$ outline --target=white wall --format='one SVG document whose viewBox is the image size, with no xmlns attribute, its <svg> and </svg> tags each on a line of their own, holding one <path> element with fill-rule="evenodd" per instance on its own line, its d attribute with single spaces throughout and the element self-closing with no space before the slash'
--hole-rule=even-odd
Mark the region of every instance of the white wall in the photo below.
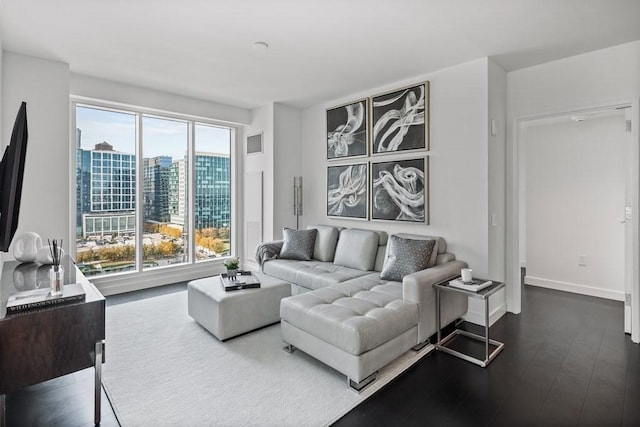
<svg viewBox="0 0 640 427">
<path fill-rule="evenodd" d="M 626 132 L 624 112 L 620 111 L 617 115 L 590 119 L 583 122 L 567 121 L 528 127 L 525 136 L 527 178 L 526 182 L 527 236 L 527 276 L 524 283 L 624 301 L 625 246 L 624 225 L 619 223 L 624 217 L 626 174 L 626 150 L 630 134 Z M 584 256 L 584 265 L 580 265 L 579 256 Z"/>
<path fill-rule="evenodd" d="M 539 116 L 547 114 L 578 110 L 586 106 L 615 102 L 640 97 L 640 40 L 618 46 L 571 57 L 508 73 L 507 78 L 507 185 L 507 240 L 509 244 L 506 251 L 507 281 L 516 280 L 520 271 L 514 271 L 512 267 L 518 263 L 518 249 L 511 246 L 518 232 L 518 200 L 514 200 L 514 185 L 518 185 L 518 181 L 514 179 L 514 159 L 517 159 L 517 149 L 514 145 L 513 126 L 516 118 Z M 508 287 L 508 311 L 520 312 L 520 306 L 510 297 Z"/>
<path fill-rule="evenodd" d="M 69 192 L 71 187 L 69 180 L 69 68 L 67 64 L 4 51 L 2 63 L 2 141 L 9 141 L 15 117 L 21 102 L 26 100 L 29 138 L 28 142 L 18 229 L 16 235 L 25 231 L 34 231 L 44 238 L 66 238 L 69 234 Z M 66 251 L 69 244 L 64 244 Z"/>
<path fill-rule="evenodd" d="M 298 159 L 302 158 L 302 115 L 301 110 L 275 103 L 274 108 L 274 181 L 277 185 L 274 189 L 274 210 L 273 235 L 277 238 L 281 238 L 283 227 L 296 228 L 296 218 L 293 214 L 293 176 L 301 176 L 301 163 Z M 304 181 L 303 183 L 303 196 L 304 192 Z"/>
<path fill-rule="evenodd" d="M 263 222 L 263 241 L 271 241 L 276 239 L 273 233 L 274 213 L 274 166 L 273 161 L 275 149 L 274 146 L 274 124 L 273 120 L 274 104 L 269 104 L 258 108 L 251 111 L 251 124 L 245 128 L 245 136 L 255 135 L 262 132 L 263 138 L 263 152 L 259 154 L 243 155 L 243 168 L 245 173 L 259 172 L 263 172 L 263 214 L 262 218 Z M 252 200 L 246 200 L 246 196 L 254 193 L 245 188 L 243 192 L 245 196 L 245 206 L 252 206 Z"/>
<path fill-rule="evenodd" d="M 0 149 L 3 154 L 4 150 L 7 145 L 8 141 L 4 139 L 3 126 L 3 118 L 4 114 L 3 109 L 3 96 L 2 85 L 3 67 L 3 60 L 4 52 L 2 48 L 2 30 L 0 26 Z M 0 268 L 2 268 L 4 260 L 6 255 L 0 251 Z"/>
<path fill-rule="evenodd" d="M 72 95 L 119 103 L 150 109 L 154 109 L 164 112 L 170 112 L 209 119 L 213 119 L 231 124 L 249 124 L 251 120 L 250 110 L 178 95 L 130 85 L 74 73 L 71 75 L 70 91 Z"/>
<path fill-rule="evenodd" d="M 479 276 L 488 275 L 488 239 L 487 224 L 488 214 L 487 113 L 487 60 L 483 59 L 408 80 L 394 83 L 365 92 L 351 94 L 343 98 L 305 109 L 303 113 L 303 133 L 302 168 L 305 184 L 303 221 L 305 225 L 317 223 L 382 230 L 389 232 L 408 232 L 443 236 L 449 244 L 449 248 L 459 259 L 466 260 Z M 326 139 L 325 110 L 330 107 L 425 80 L 430 80 L 430 132 L 431 138 L 430 165 L 430 225 L 328 218 L 326 214 L 326 170 L 329 163 L 326 159 Z"/>
<path fill-rule="evenodd" d="M 506 123 L 506 72 L 491 60 L 488 60 L 488 84 L 487 89 L 488 115 L 485 132 L 488 139 L 486 161 L 488 165 L 487 177 L 488 181 L 487 232 L 488 230 L 487 267 L 488 274 L 484 276 L 498 281 L 505 281 L 505 239 L 506 227 L 505 186 Z M 506 311 L 506 291 L 502 290 L 489 300 L 490 323 L 496 322 Z M 466 320 L 479 324 L 484 324 L 484 302 L 470 297 Z"/>
<path fill-rule="evenodd" d="M 610 48 L 587 53 L 508 73 L 508 104 L 510 117 L 534 115 L 569 110 L 591 104 L 618 100 L 640 95 L 640 40 Z"/>
<path fill-rule="evenodd" d="M 507 95 L 506 91 L 507 73 L 490 59 L 488 65 L 488 106 L 489 110 L 488 119 L 488 159 L 489 201 L 488 223 L 489 237 L 489 277 L 495 280 L 505 281 L 505 248 L 506 218 L 505 182 L 506 134 L 506 121 Z"/>
<path fill-rule="evenodd" d="M 295 228 L 296 223 L 292 208 L 293 200 L 292 192 L 293 182 L 293 177 L 301 174 L 302 136 L 302 116 L 300 110 L 277 103 L 272 103 L 253 110 L 251 124 L 244 129 L 247 136 L 262 132 L 263 136 L 263 153 L 244 156 L 244 173 L 263 172 L 263 241 L 277 240 L 282 238 L 282 227 Z M 252 189 L 245 188 L 244 194 L 253 194 Z M 250 206 L 252 201 L 245 198 L 245 206 Z M 248 254 L 253 252 L 253 248 L 247 248 Z"/>
<path fill-rule="evenodd" d="M 2 85 L 3 65 L 2 67 L 3 61 L 4 52 L 2 49 L 2 30 L 0 26 L 0 136 L 3 136 L 3 112 L 2 99 L 3 99 L 2 95 L 3 93 L 2 89 Z M 0 141 L 0 148 L 4 149 L 7 143 L 4 139 Z M 0 261 L 2 258 L 1 253 L 0 255 Z M 2 1 L 0 0 L 0 5 Z"/>
</svg>

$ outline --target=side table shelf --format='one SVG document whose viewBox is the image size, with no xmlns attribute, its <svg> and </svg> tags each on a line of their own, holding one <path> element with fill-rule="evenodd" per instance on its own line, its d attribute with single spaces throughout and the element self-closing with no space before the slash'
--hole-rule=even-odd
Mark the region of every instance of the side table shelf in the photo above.
<svg viewBox="0 0 640 427">
<path fill-rule="evenodd" d="M 504 348 L 504 343 L 489 338 L 489 297 L 505 287 L 504 283 L 494 281 L 492 285 L 477 292 L 470 291 L 450 286 L 448 280 L 434 285 L 436 292 L 436 310 L 437 342 L 435 346 L 436 350 L 450 354 L 485 368 Z M 444 338 L 441 337 L 441 292 L 449 292 L 467 296 L 473 298 L 484 300 L 485 316 L 485 332 L 484 336 L 456 328 L 453 332 Z M 463 353 L 446 346 L 450 341 L 458 335 L 461 335 L 484 343 L 485 351 L 485 356 L 484 360 Z M 490 353 L 490 344 L 496 347 Z"/>
</svg>

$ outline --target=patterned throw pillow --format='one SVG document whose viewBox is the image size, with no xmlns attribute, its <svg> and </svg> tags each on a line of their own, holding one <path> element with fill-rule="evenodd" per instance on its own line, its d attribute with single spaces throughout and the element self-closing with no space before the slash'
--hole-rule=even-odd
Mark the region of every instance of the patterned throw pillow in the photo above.
<svg viewBox="0 0 640 427">
<path fill-rule="evenodd" d="M 391 235 L 387 244 L 387 250 L 383 268 L 380 274 L 381 279 L 397 281 L 402 281 L 404 276 L 427 268 L 432 253 L 436 242 L 435 240 L 423 240 L 402 238 L 395 235 Z"/>
<path fill-rule="evenodd" d="M 281 259 L 310 260 L 313 255 L 317 231 L 316 229 L 302 230 L 295 230 L 284 227 L 283 232 L 284 242 L 279 256 Z"/>
</svg>

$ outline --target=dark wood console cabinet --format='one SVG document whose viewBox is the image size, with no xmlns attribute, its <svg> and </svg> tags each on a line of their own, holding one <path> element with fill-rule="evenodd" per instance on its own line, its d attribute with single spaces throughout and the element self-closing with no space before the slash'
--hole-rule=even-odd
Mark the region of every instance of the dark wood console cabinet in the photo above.
<svg viewBox="0 0 640 427">
<path fill-rule="evenodd" d="M 6 315 L 6 306 L 9 295 L 16 292 L 49 286 L 48 272 L 51 266 L 40 266 L 36 264 L 20 264 L 14 261 L 4 262 L 0 281 L 0 426 L 5 426 L 5 402 L 4 395 L 27 386 L 91 367 L 95 367 L 95 423 L 99 425 L 101 414 L 101 366 L 103 362 L 105 331 L 105 299 L 93 284 L 89 282 L 75 265 L 70 257 L 66 256 L 63 260 L 65 271 L 65 284 L 81 283 L 86 295 L 85 301 L 77 303 L 24 313 Z"/>
</svg>

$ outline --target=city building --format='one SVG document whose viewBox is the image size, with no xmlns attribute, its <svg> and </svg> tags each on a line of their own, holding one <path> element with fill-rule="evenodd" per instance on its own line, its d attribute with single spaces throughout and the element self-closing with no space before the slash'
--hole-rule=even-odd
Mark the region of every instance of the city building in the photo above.
<svg viewBox="0 0 640 427">
<path fill-rule="evenodd" d="M 156 157 L 143 159 L 144 216 L 143 216 L 145 223 L 151 222 L 156 223 L 166 223 L 170 221 L 169 204 L 169 173 L 172 162 L 171 156 L 158 156 Z"/>
<path fill-rule="evenodd" d="M 136 166 L 135 155 L 114 151 L 113 146 L 105 141 L 98 144 L 91 150 L 77 149 L 77 182 L 76 186 L 78 210 L 77 221 L 78 234 L 85 238 L 89 236 L 100 236 L 135 232 L 135 172 Z M 81 138 L 81 130 L 77 129 L 76 138 Z"/>
<path fill-rule="evenodd" d="M 195 157 L 195 169 L 194 220 L 196 229 L 229 227 L 230 222 L 230 208 L 231 204 L 230 181 L 230 159 L 228 154 L 196 152 Z M 187 176 L 184 158 L 173 162 L 169 176 L 170 203 L 171 222 L 180 225 L 185 225 L 186 216 L 187 184 Z"/>
<path fill-rule="evenodd" d="M 113 146 L 106 142 L 95 144 L 94 150 L 77 149 L 77 183 L 76 187 L 77 219 L 77 235 L 87 238 L 92 235 L 135 233 L 135 155 L 114 151 Z M 143 173 L 144 223 L 174 224 L 184 226 L 187 222 L 188 181 L 186 159 L 173 160 L 169 155 L 143 159 Z M 197 152 L 195 156 L 195 229 L 228 227 L 230 223 L 230 157 L 226 154 Z M 81 129 L 76 130 L 77 143 L 80 147 Z"/>
</svg>

